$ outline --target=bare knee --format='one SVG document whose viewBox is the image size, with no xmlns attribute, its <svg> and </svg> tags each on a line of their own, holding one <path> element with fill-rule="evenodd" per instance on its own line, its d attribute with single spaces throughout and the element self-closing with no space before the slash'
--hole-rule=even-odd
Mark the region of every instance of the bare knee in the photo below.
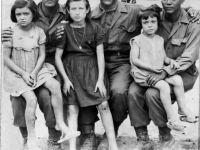
<svg viewBox="0 0 200 150">
<path fill-rule="evenodd" d="M 173 86 L 179 87 L 183 87 L 183 82 L 181 76 L 177 75 L 174 75 L 172 79 L 173 83 Z"/>
<path fill-rule="evenodd" d="M 57 93 L 61 91 L 60 87 L 60 83 L 56 80 L 52 80 L 48 82 L 47 87 L 51 92 L 52 93 Z"/>
<path fill-rule="evenodd" d="M 160 82 L 159 80 L 159 91 L 163 93 L 170 93 L 170 88 L 169 84 L 165 81 L 161 80 Z"/>
<path fill-rule="evenodd" d="M 103 102 L 97 106 L 99 111 L 105 111 L 109 110 L 109 106 L 107 101 L 105 101 Z"/>
<path fill-rule="evenodd" d="M 33 121 L 35 121 L 35 114 L 37 103 L 37 98 L 33 96 L 34 97 L 30 97 L 26 102 L 27 102 L 26 107 L 26 113 L 25 111 L 26 120 Z"/>
<path fill-rule="evenodd" d="M 25 102 L 27 102 L 26 107 L 31 108 L 35 108 L 37 105 L 37 97 L 36 96 L 33 96 L 29 97 L 29 99 Z"/>
</svg>

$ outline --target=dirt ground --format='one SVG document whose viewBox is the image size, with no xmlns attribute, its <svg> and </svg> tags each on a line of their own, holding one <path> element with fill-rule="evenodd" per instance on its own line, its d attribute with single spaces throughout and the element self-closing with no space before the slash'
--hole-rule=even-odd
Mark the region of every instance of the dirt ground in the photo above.
<svg viewBox="0 0 200 150">
<path fill-rule="evenodd" d="M 17 127 L 13 126 L 13 118 L 10 100 L 9 99 L 9 95 L 3 91 L 3 96 L 1 102 L 1 145 L 0 150 L 21 150 L 22 143 L 22 139 L 19 131 Z M 198 123 L 193 124 L 182 123 L 187 126 L 186 131 L 185 129 L 185 134 L 181 134 L 176 132 L 172 132 L 172 133 L 178 143 L 179 142 L 182 146 L 182 150 L 197 150 L 198 132 Z M 136 137 L 135 133 L 134 128 L 130 126 L 130 121 L 128 117 L 119 128 L 119 132 L 117 142 L 120 150 L 129 150 L 133 149 L 136 143 Z M 47 140 L 48 137 L 47 128 L 44 123 L 44 118 L 41 112 L 37 106 L 36 132 L 38 139 L 38 145 L 43 149 L 41 150 L 46 150 Z M 186 101 L 187 105 L 191 110 L 191 111 L 197 115 L 199 114 L 199 79 L 198 79 L 193 89 L 186 94 Z M 11 25 L 9 17 L 10 12 L 10 8 L 14 0 L 2 0 L 2 26 L 5 27 Z M 150 138 L 157 143 L 158 141 L 158 130 L 156 126 L 152 122 L 148 127 Z M 97 121 L 95 128 L 95 132 L 98 137 L 98 142 L 101 138 L 101 135 L 104 133 L 104 129 L 102 125 L 101 121 Z M 188 5 L 192 6 L 196 8 L 200 6 L 200 0 L 186 0 L 183 6 L 188 6 Z M 138 3 L 147 6 L 151 4 L 156 3 L 160 5 L 160 0 L 137 0 Z M 99 0 L 90 0 L 92 7 L 99 3 Z M 68 143 L 66 142 L 62 144 L 63 149 L 67 150 Z M 173 108 L 177 113 L 177 104 L 173 104 Z M 60 0 L 60 3 L 64 3 L 66 0 Z M 199 60 L 196 65 L 199 67 Z M 177 119 L 180 117 L 176 114 Z M 38 2 L 41 0 L 36 0 L 34 1 Z"/>
</svg>

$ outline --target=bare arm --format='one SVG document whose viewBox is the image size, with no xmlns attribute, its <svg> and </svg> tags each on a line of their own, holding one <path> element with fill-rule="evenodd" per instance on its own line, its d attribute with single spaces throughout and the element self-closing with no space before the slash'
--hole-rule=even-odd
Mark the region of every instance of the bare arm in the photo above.
<svg viewBox="0 0 200 150">
<path fill-rule="evenodd" d="M 98 65 L 99 75 L 98 80 L 103 81 L 104 80 L 104 76 L 105 64 L 104 55 L 103 48 L 103 44 L 102 44 L 98 46 L 97 47 L 97 55 Z"/>
<path fill-rule="evenodd" d="M 166 54 L 164 50 L 164 59 L 165 57 L 164 62 L 166 65 L 170 65 L 170 60 L 171 60 L 168 56 L 167 58 Z"/>
<path fill-rule="evenodd" d="M 97 90 L 98 88 L 100 92 L 102 97 L 106 97 L 107 93 L 104 83 L 104 76 L 105 66 L 104 53 L 103 44 L 101 44 L 97 46 L 97 56 L 98 66 L 99 74 L 95 89 L 95 93 Z"/>
<path fill-rule="evenodd" d="M 60 48 L 56 48 L 55 61 L 56 66 L 64 81 L 70 80 L 69 79 L 64 69 L 63 63 L 62 62 L 62 58 L 61 60 L 63 53 L 64 50 Z"/>
<path fill-rule="evenodd" d="M 22 76 L 22 75 L 25 71 L 17 66 L 13 61 L 13 59 L 12 61 L 10 57 L 11 55 L 12 49 L 7 47 L 4 47 L 3 49 L 4 63 L 8 68 L 21 76 Z"/>
<path fill-rule="evenodd" d="M 144 62 L 139 59 L 139 50 L 140 52 L 139 48 L 135 42 L 133 42 L 131 48 L 131 61 L 136 67 L 144 69 L 152 72 L 156 72 L 157 73 L 162 71 L 158 68 L 157 69 L 155 68 L 151 65 Z"/>
<path fill-rule="evenodd" d="M 4 62 L 7 67 L 11 70 L 15 72 L 17 74 L 21 76 L 26 83 L 27 84 L 30 86 L 31 86 L 35 83 L 34 82 L 31 78 L 30 74 L 25 71 L 16 65 L 10 58 L 12 50 L 11 48 L 5 47 L 3 49 Z"/>
<path fill-rule="evenodd" d="M 63 91 L 67 97 L 68 92 L 70 95 L 70 88 L 74 89 L 73 85 L 69 79 L 65 71 L 64 66 L 62 62 L 62 58 L 61 60 L 63 53 L 64 50 L 60 48 L 56 48 L 55 61 L 56 66 L 64 81 L 63 87 Z"/>
</svg>

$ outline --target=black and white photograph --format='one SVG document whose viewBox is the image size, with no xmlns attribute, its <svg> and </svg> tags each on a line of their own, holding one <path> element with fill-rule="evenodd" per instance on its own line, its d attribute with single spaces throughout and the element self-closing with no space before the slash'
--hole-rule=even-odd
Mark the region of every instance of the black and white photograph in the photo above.
<svg viewBox="0 0 200 150">
<path fill-rule="evenodd" d="M 200 122 L 199 118 L 200 112 L 199 68 L 200 34 L 200 0 L 1 0 L 1 16 L 0 89 L 0 150 L 200 150 Z"/>
</svg>

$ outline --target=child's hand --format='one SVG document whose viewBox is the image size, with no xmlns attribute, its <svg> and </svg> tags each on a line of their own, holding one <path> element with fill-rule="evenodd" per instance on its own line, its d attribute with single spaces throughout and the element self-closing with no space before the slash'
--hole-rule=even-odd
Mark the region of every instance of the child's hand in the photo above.
<svg viewBox="0 0 200 150">
<path fill-rule="evenodd" d="M 164 69 L 152 67 L 151 70 L 152 72 L 157 73 L 161 73 L 163 70 Z"/>
<path fill-rule="evenodd" d="M 102 97 L 106 97 L 107 95 L 107 90 L 106 89 L 103 81 L 98 80 L 95 87 L 95 91 L 93 92 L 97 92 L 97 90 L 98 88 Z"/>
<path fill-rule="evenodd" d="M 65 80 L 64 83 L 63 87 L 63 91 L 66 96 L 69 94 L 70 94 L 70 89 L 71 87 L 74 91 L 74 89 L 73 85 L 70 80 Z"/>
<path fill-rule="evenodd" d="M 24 73 L 22 75 L 23 80 L 24 80 L 27 85 L 32 86 L 34 84 L 34 80 L 32 78 L 30 74 L 24 71 Z"/>
<path fill-rule="evenodd" d="M 180 68 L 180 66 L 175 60 L 171 59 L 170 62 L 170 66 L 172 69 L 176 69 Z"/>
<path fill-rule="evenodd" d="M 33 72 L 30 74 L 30 75 L 34 82 L 32 86 L 33 87 L 35 87 L 37 82 L 37 74 Z"/>
</svg>

